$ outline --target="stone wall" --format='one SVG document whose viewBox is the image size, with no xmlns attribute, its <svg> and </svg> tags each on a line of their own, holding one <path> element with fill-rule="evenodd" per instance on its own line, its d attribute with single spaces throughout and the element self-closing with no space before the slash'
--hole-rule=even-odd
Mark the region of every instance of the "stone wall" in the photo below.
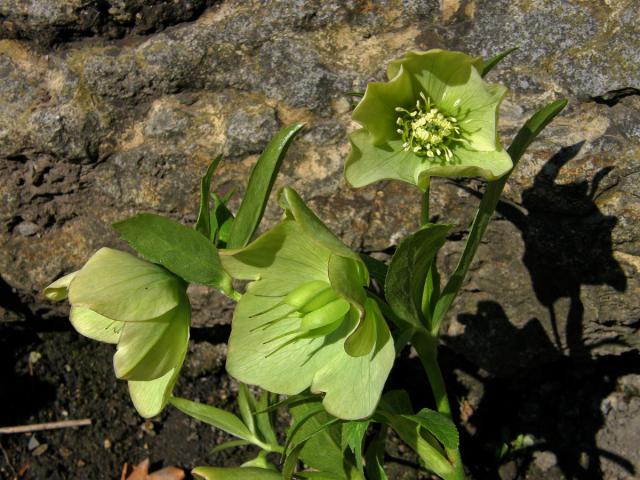
<svg viewBox="0 0 640 480">
<path fill-rule="evenodd" d="M 348 189 L 340 173 L 349 149 L 346 135 L 353 127 L 349 91 L 365 89 L 366 82 L 382 78 L 386 63 L 411 49 L 454 48 L 486 57 L 513 46 L 520 47 L 489 76 L 511 88 L 502 108 L 500 135 L 506 145 L 534 109 L 558 97 L 568 97 L 570 105 L 531 148 L 514 173 L 444 332 L 449 348 L 496 378 L 509 378 L 567 356 L 590 361 L 638 352 L 640 319 L 640 110 L 640 14 L 635 1 L 550 0 L 545 2 L 493 0 L 273 1 L 0 0 L 0 313 L 5 320 L 65 315 L 65 307 L 46 303 L 39 291 L 55 278 L 80 266 L 102 245 L 123 247 L 108 225 L 140 211 L 158 212 L 189 224 L 195 220 L 199 177 L 214 154 L 226 156 L 215 182 L 219 192 L 242 191 L 249 170 L 273 133 L 290 122 L 305 121 L 307 126 L 288 154 L 278 183 L 292 185 L 336 232 L 355 248 L 384 258 L 400 239 L 418 226 L 418 192 L 397 183 L 383 183 L 360 190 Z M 454 267 L 482 188 L 481 182 L 436 181 L 432 189 L 434 217 L 456 225 L 440 259 L 445 272 Z M 192 287 L 197 326 L 229 322 L 230 305 L 214 293 Z M 267 211 L 266 222 L 276 222 L 279 212 L 273 204 Z M 600 442 L 610 448 L 613 441 L 604 429 Z M 614 479 L 619 465 L 603 463 Z M 640 465 L 637 451 L 630 461 Z"/>
</svg>

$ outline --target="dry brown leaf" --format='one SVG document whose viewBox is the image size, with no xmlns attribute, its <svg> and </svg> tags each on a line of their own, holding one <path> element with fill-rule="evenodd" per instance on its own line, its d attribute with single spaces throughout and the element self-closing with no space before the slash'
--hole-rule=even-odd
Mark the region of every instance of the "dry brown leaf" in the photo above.
<svg viewBox="0 0 640 480">
<path fill-rule="evenodd" d="M 185 480 L 185 474 L 183 470 L 173 466 L 166 467 L 151 473 L 149 473 L 150 461 L 148 457 L 137 465 L 133 467 L 131 474 L 125 480 Z"/>
</svg>

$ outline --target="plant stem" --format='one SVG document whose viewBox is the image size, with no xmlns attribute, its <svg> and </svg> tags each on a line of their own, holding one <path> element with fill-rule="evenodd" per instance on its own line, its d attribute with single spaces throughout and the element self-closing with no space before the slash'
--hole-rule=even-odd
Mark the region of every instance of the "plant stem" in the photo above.
<svg viewBox="0 0 640 480">
<path fill-rule="evenodd" d="M 439 365 L 437 356 L 438 339 L 426 330 L 418 330 L 412 339 L 412 343 L 418 354 L 431 386 L 436 406 L 439 412 L 452 418 L 452 413 L 443 378 Z M 464 470 L 459 448 L 454 449 L 445 449 L 447 456 L 454 468 L 454 474 L 451 478 L 457 480 L 464 480 Z"/>
<path fill-rule="evenodd" d="M 422 193 L 421 208 L 421 226 L 423 226 L 429 222 L 430 214 L 429 198 L 430 190 L 430 181 Z"/>
</svg>

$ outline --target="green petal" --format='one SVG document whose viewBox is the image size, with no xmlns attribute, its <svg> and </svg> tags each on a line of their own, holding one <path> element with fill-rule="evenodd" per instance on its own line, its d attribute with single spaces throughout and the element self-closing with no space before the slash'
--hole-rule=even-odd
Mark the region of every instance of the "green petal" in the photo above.
<svg viewBox="0 0 640 480">
<path fill-rule="evenodd" d="M 304 232 L 311 240 L 320 244 L 337 255 L 352 259 L 361 264 L 363 264 L 359 256 L 345 245 L 338 237 L 334 235 L 318 217 L 306 205 L 302 200 L 296 191 L 288 187 L 284 187 L 280 192 L 279 199 L 287 215 L 298 223 Z M 362 265 L 363 271 L 362 273 L 364 282 L 368 283 L 368 274 L 366 273 L 366 268 Z"/>
<path fill-rule="evenodd" d="M 410 52 L 402 59 L 390 63 L 388 74 L 406 75 L 412 83 L 415 103 L 421 91 L 428 95 L 434 102 L 437 107 L 449 115 L 457 117 L 466 139 L 470 142 L 471 149 L 486 151 L 496 149 L 496 129 L 498 108 L 507 91 L 503 86 L 490 84 L 484 81 L 477 69 L 478 59 L 460 52 L 437 50 L 431 50 L 424 52 Z"/>
<path fill-rule="evenodd" d="M 184 359 L 184 355 L 179 365 L 169 371 L 161 377 L 150 381 L 128 381 L 129 392 L 134 406 L 140 415 L 146 418 L 152 417 L 160 413 L 164 408 L 168 402 L 172 391 L 178 377 Z"/>
<path fill-rule="evenodd" d="M 123 322 L 115 321 L 99 314 L 85 307 L 80 307 L 72 306 L 69 317 L 72 325 L 78 333 L 91 339 L 107 343 L 116 344 L 120 337 L 124 324 Z"/>
<path fill-rule="evenodd" d="M 403 181 L 417 185 L 420 171 L 426 160 L 402 149 L 402 140 L 393 141 L 383 146 L 376 146 L 368 133 L 364 128 L 350 134 L 352 149 L 345 166 L 345 179 L 354 187 L 361 187 L 385 179 L 393 179 Z"/>
<path fill-rule="evenodd" d="M 299 318 L 281 319 L 265 329 L 259 327 L 282 316 L 287 310 L 285 306 L 260 314 L 278 304 L 280 298 L 262 297 L 248 293 L 240 299 L 234 314 L 227 358 L 227 369 L 230 374 L 242 382 L 259 386 L 272 392 L 291 395 L 299 393 L 310 387 L 315 392 L 326 392 L 324 407 L 334 415 L 346 419 L 364 418 L 372 413 L 377 403 L 383 386 L 394 360 L 393 342 L 384 321 L 377 325 L 378 336 L 375 349 L 368 355 L 355 358 L 348 355 L 344 349 L 344 340 L 353 331 L 357 321 L 355 318 L 346 319 L 339 328 L 326 337 L 301 339 L 276 350 L 287 341 L 287 337 L 272 341 L 279 336 L 296 330 L 300 322 Z"/>
<path fill-rule="evenodd" d="M 159 266 L 135 257 L 127 253 L 107 248 L 102 248 L 92 256 L 82 269 L 78 272 L 69 287 L 69 300 L 72 305 L 86 307 L 106 317 L 121 321 L 142 321 L 156 318 L 177 306 L 185 289 L 184 284 L 176 277 L 163 268 Z"/>
<path fill-rule="evenodd" d="M 366 132 L 362 129 L 354 132 L 350 135 L 352 150 L 345 167 L 345 177 L 350 184 L 355 187 L 361 187 L 380 180 L 389 179 L 399 180 L 414 184 L 421 188 L 426 186 L 430 176 L 451 177 L 476 176 L 484 177 L 488 180 L 494 180 L 502 176 L 512 168 L 512 160 L 506 151 L 500 147 L 494 151 L 482 152 L 474 151 L 461 147 L 452 148 L 454 159 L 448 162 L 438 160 L 432 161 L 425 157 L 420 157 L 402 149 L 401 141 L 390 142 L 383 148 L 374 145 Z"/>
<path fill-rule="evenodd" d="M 44 294 L 47 299 L 54 301 L 60 301 L 66 299 L 68 295 L 68 289 L 71 282 L 75 276 L 77 271 L 66 275 L 60 278 L 52 283 L 44 289 Z"/>
<path fill-rule="evenodd" d="M 118 343 L 117 351 L 114 357 L 114 367 L 117 378 L 142 381 L 155 379 L 161 377 L 181 363 L 188 346 L 190 318 L 190 305 L 186 298 L 179 306 L 161 316 L 153 321 L 145 322 L 130 322 L 125 325 Z"/>
<path fill-rule="evenodd" d="M 399 138 L 396 122 L 398 115 L 395 107 L 409 108 L 415 105 L 416 97 L 411 79 L 399 66 L 397 73 L 388 83 L 374 82 L 368 84 L 364 96 L 353 111 L 352 118 L 370 132 L 374 143 L 381 143 L 393 138 Z"/>
<path fill-rule="evenodd" d="M 265 233 L 245 248 L 238 250 L 221 250 L 220 255 L 223 266 L 234 278 L 248 280 L 259 280 L 260 289 L 253 292 L 268 295 L 284 296 L 304 283 L 316 280 L 321 280 L 328 283 L 327 266 L 330 253 L 326 248 L 310 240 L 300 225 L 292 220 L 285 220 Z M 258 283 L 249 285 L 249 289 L 258 288 Z"/>
<path fill-rule="evenodd" d="M 350 420 L 360 419 L 370 416 L 374 411 L 379 401 L 384 385 L 395 360 L 395 350 L 392 338 L 387 325 L 381 316 L 376 316 L 376 331 L 377 337 L 374 349 L 369 354 L 355 357 L 348 354 L 342 349 L 339 354 L 334 355 L 329 363 L 316 373 L 310 390 L 315 393 L 324 392 L 323 405 L 327 412 L 339 418 Z"/>
</svg>

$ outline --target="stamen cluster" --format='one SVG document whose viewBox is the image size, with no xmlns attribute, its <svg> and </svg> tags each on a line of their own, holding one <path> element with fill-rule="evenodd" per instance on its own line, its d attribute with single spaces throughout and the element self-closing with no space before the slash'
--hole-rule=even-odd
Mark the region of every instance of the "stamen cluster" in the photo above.
<svg viewBox="0 0 640 480">
<path fill-rule="evenodd" d="M 445 115 L 436 107 L 432 104 L 431 99 L 427 97 L 421 91 L 420 96 L 423 101 L 417 100 L 415 109 L 411 111 L 401 107 L 396 107 L 396 111 L 400 113 L 396 122 L 399 127 L 396 131 L 402 135 L 404 151 L 411 151 L 417 155 L 432 158 L 442 158 L 446 161 L 450 161 L 453 157 L 450 145 L 454 142 L 459 141 L 460 130 L 455 117 Z"/>
</svg>

